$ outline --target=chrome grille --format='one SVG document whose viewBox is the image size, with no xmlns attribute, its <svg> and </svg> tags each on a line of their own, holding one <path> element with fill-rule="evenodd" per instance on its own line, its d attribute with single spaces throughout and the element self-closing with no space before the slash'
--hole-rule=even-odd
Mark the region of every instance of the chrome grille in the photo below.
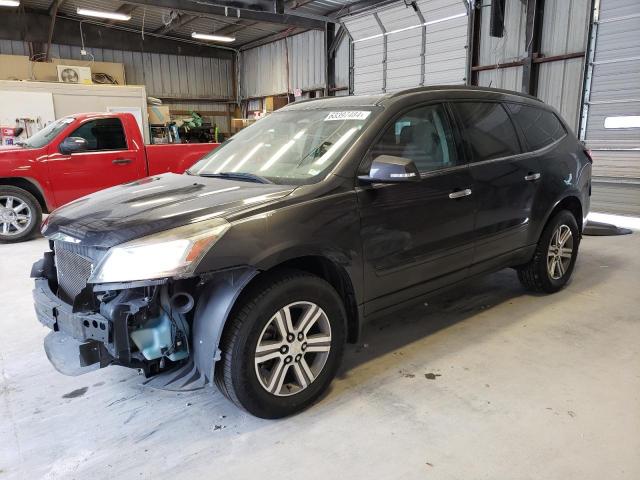
<svg viewBox="0 0 640 480">
<path fill-rule="evenodd" d="M 63 300 L 73 303 L 74 299 L 82 290 L 86 285 L 89 278 L 92 272 L 93 263 L 88 254 L 90 253 L 88 248 L 65 242 L 54 242 L 55 261 L 57 270 L 58 285 L 59 289 L 58 294 Z"/>
</svg>

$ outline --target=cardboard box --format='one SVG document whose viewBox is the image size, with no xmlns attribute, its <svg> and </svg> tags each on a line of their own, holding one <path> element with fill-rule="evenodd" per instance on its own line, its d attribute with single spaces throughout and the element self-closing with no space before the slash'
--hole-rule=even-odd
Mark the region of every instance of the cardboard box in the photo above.
<svg viewBox="0 0 640 480">
<path fill-rule="evenodd" d="M 149 122 L 151 124 L 166 124 L 171 121 L 170 110 L 168 106 L 152 106 L 148 106 Z"/>
</svg>

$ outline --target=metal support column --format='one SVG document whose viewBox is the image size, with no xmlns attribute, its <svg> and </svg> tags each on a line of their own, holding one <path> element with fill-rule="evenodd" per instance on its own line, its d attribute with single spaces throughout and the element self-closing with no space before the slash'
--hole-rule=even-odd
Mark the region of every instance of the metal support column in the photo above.
<svg viewBox="0 0 640 480">
<path fill-rule="evenodd" d="M 586 130 L 589 110 L 589 106 L 591 91 L 591 85 L 593 76 L 594 62 L 599 20 L 600 0 L 592 0 L 592 6 L 588 45 L 586 55 L 585 68 L 583 84 L 583 92 L 579 128 L 579 139 L 583 141 L 586 139 Z"/>
<path fill-rule="evenodd" d="M 377 22 L 380 29 L 383 35 L 383 58 L 382 65 L 383 69 L 382 88 L 382 92 L 386 94 L 387 76 L 387 59 L 388 43 L 388 39 L 386 34 L 386 30 L 379 17 L 377 13 L 373 12 L 373 16 Z"/>
<path fill-rule="evenodd" d="M 526 15 L 526 28 L 525 37 L 526 55 L 523 62 L 522 85 L 522 92 L 535 95 L 537 91 L 538 69 L 534 62 L 534 60 L 538 55 L 540 49 L 544 7 L 544 0 L 527 0 Z"/>
<path fill-rule="evenodd" d="M 419 19 L 421 26 L 421 51 L 420 56 L 421 68 L 420 81 L 419 85 L 424 87 L 426 79 L 426 21 L 421 11 L 416 7 L 414 10 Z"/>
<path fill-rule="evenodd" d="M 332 47 L 335 35 L 335 23 L 326 23 L 325 26 L 324 38 L 325 42 L 325 83 L 324 96 L 334 95 L 333 87 L 335 87 L 335 49 L 332 53 Z"/>
</svg>

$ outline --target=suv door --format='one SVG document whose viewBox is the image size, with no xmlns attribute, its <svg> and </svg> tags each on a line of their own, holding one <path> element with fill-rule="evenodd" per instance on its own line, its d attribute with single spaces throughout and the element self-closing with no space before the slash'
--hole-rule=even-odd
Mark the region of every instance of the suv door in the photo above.
<svg viewBox="0 0 640 480">
<path fill-rule="evenodd" d="M 472 259 L 473 248 L 474 198 L 471 194 L 474 187 L 469 170 L 457 145 L 456 137 L 447 108 L 441 104 L 431 104 L 407 110 L 395 118 L 373 146 L 361 166 L 359 174 L 367 174 L 373 157 L 384 154 L 404 157 L 413 160 L 421 173 L 421 181 L 409 183 L 358 185 L 356 189 L 361 218 L 361 236 L 363 244 L 365 302 L 365 314 L 399 303 L 464 277 Z"/>
<path fill-rule="evenodd" d="M 81 137 L 87 141 L 89 148 L 84 151 L 67 155 L 60 153 L 58 146 L 65 138 L 51 147 L 48 160 L 50 181 L 55 188 L 56 204 L 62 205 L 83 196 L 108 187 L 135 180 L 145 176 L 146 167 L 144 157 L 134 144 L 129 146 L 121 120 L 117 118 L 100 118 L 86 121 L 66 137 Z"/>
<path fill-rule="evenodd" d="M 464 141 L 470 163 L 470 171 L 476 186 L 474 196 L 478 207 L 475 230 L 475 244 L 473 264 L 482 264 L 479 269 L 486 267 L 486 261 L 499 265 L 506 260 L 504 256 L 529 244 L 531 212 L 539 188 L 540 164 L 535 155 L 523 153 L 518 134 L 515 127 L 504 106 L 496 102 L 461 101 L 451 103 L 463 135 Z"/>
</svg>

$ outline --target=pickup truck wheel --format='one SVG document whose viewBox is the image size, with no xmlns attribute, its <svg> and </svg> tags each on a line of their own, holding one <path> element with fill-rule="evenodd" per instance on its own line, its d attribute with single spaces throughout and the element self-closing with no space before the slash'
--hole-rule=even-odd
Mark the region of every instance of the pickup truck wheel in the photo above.
<svg viewBox="0 0 640 480">
<path fill-rule="evenodd" d="M 222 358 L 216 366 L 215 381 L 223 394 L 238 406 L 261 418 L 281 418 L 301 411 L 318 399 L 331 382 L 340 364 L 345 341 L 346 314 L 340 297 L 326 281 L 308 273 L 291 270 L 264 278 L 254 286 L 234 310 L 225 329 L 221 344 Z"/>
<path fill-rule="evenodd" d="M 576 261 L 580 239 L 580 234 L 576 220 L 571 212 L 562 210 L 549 220 L 543 231 L 531 261 L 517 269 L 519 280 L 529 290 L 538 292 L 553 293 L 563 288 L 571 277 Z"/>
<path fill-rule="evenodd" d="M 32 236 L 37 229 L 41 222 L 42 214 L 42 210 L 39 203 L 32 194 L 20 188 L 11 186 L 0 186 L 0 242 L 7 243 L 24 241 Z"/>
</svg>

